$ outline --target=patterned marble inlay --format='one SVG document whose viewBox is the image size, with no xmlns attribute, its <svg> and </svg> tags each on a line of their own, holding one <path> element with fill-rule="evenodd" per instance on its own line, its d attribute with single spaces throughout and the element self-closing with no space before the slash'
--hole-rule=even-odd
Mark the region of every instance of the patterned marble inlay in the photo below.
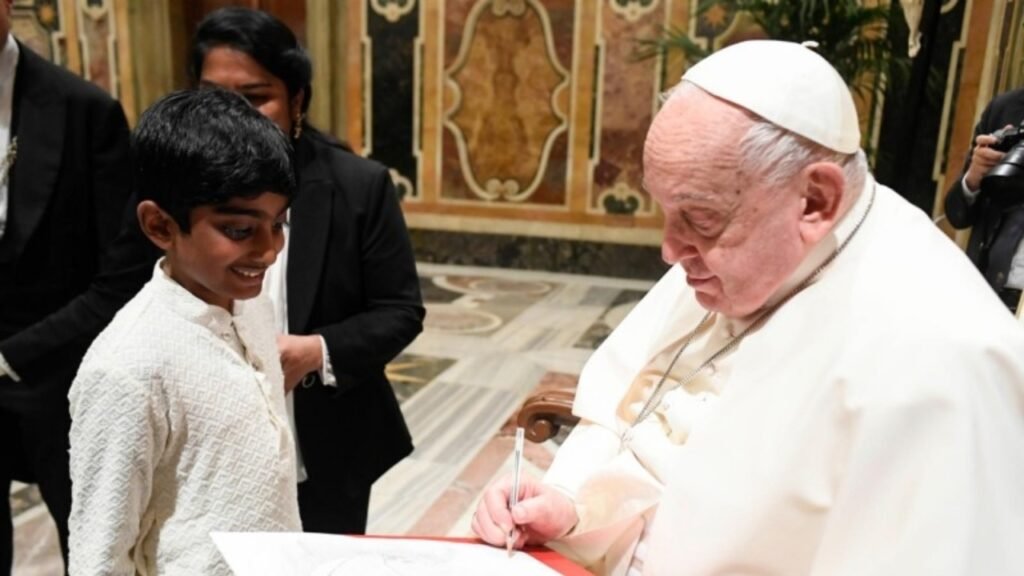
<svg viewBox="0 0 1024 576">
<path fill-rule="evenodd" d="M 438 276 L 433 278 L 435 284 L 451 291 L 471 295 L 488 298 L 503 295 L 539 296 L 551 291 L 554 285 L 548 282 L 502 279 L 483 277 L 459 276 Z"/>
<path fill-rule="evenodd" d="M 370 3 L 372 9 L 378 14 L 382 16 L 388 21 L 394 23 L 412 11 L 416 4 L 416 0 L 371 0 Z"/>
<path fill-rule="evenodd" d="M 608 0 L 612 10 L 630 22 L 636 22 L 643 16 L 654 11 L 658 6 L 658 0 Z"/>
<path fill-rule="evenodd" d="M 576 343 L 574 347 L 596 350 L 618 325 L 629 311 L 637 304 L 644 294 L 640 291 L 625 290 L 617 294 L 607 309 L 585 332 Z"/>
<path fill-rule="evenodd" d="M 388 167 L 396 191 L 403 202 L 420 202 L 418 129 L 420 120 L 416 112 L 420 91 L 419 80 L 420 52 L 417 46 L 420 41 L 420 20 L 422 16 L 422 4 L 416 0 L 366 0 L 363 4 L 363 65 L 368 67 L 366 80 L 369 84 L 370 96 L 363 103 L 366 127 L 363 137 L 363 152 L 373 159 Z"/>
<path fill-rule="evenodd" d="M 593 161 L 592 185 L 589 210 L 593 212 L 650 217 L 654 215 L 654 203 L 642 188 L 642 158 L 646 132 L 656 111 L 658 96 L 662 91 L 662 63 L 656 58 L 637 60 L 633 42 L 622 42 L 623 38 L 656 38 L 669 23 L 663 10 L 654 10 L 659 1 L 607 0 L 601 11 L 601 36 L 599 40 L 599 89 L 596 93 L 596 156 Z M 668 79 L 668 85 L 674 84 L 674 79 Z"/>
<path fill-rule="evenodd" d="M 79 14 L 78 19 L 80 37 L 83 39 L 82 46 L 85 78 L 102 87 L 116 98 L 119 93 L 119 81 L 117 73 L 115 48 L 117 39 L 112 0 L 94 0 L 88 3 L 78 3 Z"/>
<path fill-rule="evenodd" d="M 56 0 L 14 0 L 11 16 L 11 30 L 17 39 L 45 58 L 60 64 L 65 64 L 67 60 L 66 36 L 62 31 L 62 10 L 61 3 Z"/>
<path fill-rule="evenodd" d="M 661 257 L 660 248 L 655 246 L 640 246 L 494 234 L 478 234 L 463 232 L 411 229 L 410 231 L 417 260 L 424 262 L 473 266 L 499 266 L 505 268 L 557 271 L 567 273 L 654 280 L 664 274 L 667 268 Z M 432 285 L 426 289 L 434 289 Z"/>
<path fill-rule="evenodd" d="M 415 383 L 408 387 L 392 378 L 402 399 L 402 408 L 416 447 L 415 452 L 392 469 L 374 485 L 368 532 L 385 534 L 404 533 L 440 534 L 450 530 L 464 530 L 463 516 L 491 475 L 500 473 L 499 464 L 506 453 L 503 448 L 495 455 L 489 447 L 495 434 L 513 418 L 525 398 L 544 383 L 574 381 L 592 351 L 575 345 L 594 324 L 614 325 L 649 286 L 650 282 L 507 270 L 420 264 L 419 269 L 428 311 L 427 326 L 438 304 L 485 312 L 503 318 L 501 328 L 477 333 L 426 329 L 389 368 L 389 374 L 416 373 L 416 380 L 432 378 L 427 384 Z M 467 475 L 465 470 L 475 462 L 487 468 Z M 428 365 L 430 357 L 443 360 L 440 364 Z"/>
<path fill-rule="evenodd" d="M 416 354 L 402 353 L 386 366 L 386 375 L 400 402 L 404 402 L 420 391 L 454 363 L 453 359 L 428 356 Z"/>
<path fill-rule="evenodd" d="M 501 326 L 502 322 L 501 318 L 488 312 L 450 304 L 426 304 L 428 315 L 424 322 L 424 329 L 450 333 L 471 334 L 487 333 L 494 330 Z"/>
<path fill-rule="evenodd" d="M 454 139 L 462 175 L 471 192 L 481 199 L 521 202 L 530 198 L 541 184 L 556 140 L 568 128 L 564 103 L 570 77 L 555 50 L 550 18 L 545 7 L 536 0 L 484 0 L 473 6 L 463 30 L 459 55 L 446 72 L 447 104 L 444 125 Z"/>
</svg>

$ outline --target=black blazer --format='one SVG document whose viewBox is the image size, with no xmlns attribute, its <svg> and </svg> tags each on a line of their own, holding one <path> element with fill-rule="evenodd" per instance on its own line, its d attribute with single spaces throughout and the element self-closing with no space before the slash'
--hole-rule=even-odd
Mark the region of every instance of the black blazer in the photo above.
<svg viewBox="0 0 1024 576">
<path fill-rule="evenodd" d="M 973 227 L 968 243 L 967 255 L 982 271 L 991 283 L 997 283 L 997 279 L 1002 272 L 1002 282 L 998 287 L 1005 283 L 1006 274 L 1011 263 L 1010 258 L 1004 258 L 1005 262 L 989 262 L 987 266 L 985 260 L 986 252 L 994 240 L 994 235 L 999 224 L 1002 212 L 983 191 L 973 204 L 969 206 L 963 192 L 961 182 L 970 164 L 974 148 L 973 143 L 978 135 L 991 133 L 1004 127 L 1009 124 L 1018 125 L 1024 118 L 1024 88 L 1002 94 L 989 103 L 983 112 L 972 137 L 972 146 L 968 152 L 960 177 L 952 185 L 945 198 L 945 211 L 950 224 L 957 229 Z"/>
<path fill-rule="evenodd" d="M 398 199 L 388 172 L 383 166 L 352 154 L 321 133 L 307 128 L 296 144 L 296 166 L 300 189 L 292 204 L 287 273 L 288 331 L 294 334 L 319 334 L 325 339 L 338 388 L 325 387 L 318 378 L 310 385 L 296 387 L 294 401 L 298 440 L 309 477 L 337 481 L 343 486 L 364 489 L 412 450 L 412 442 L 397 401 L 384 372 L 385 364 L 401 352 L 421 330 L 424 314 L 412 248 Z"/>
<path fill-rule="evenodd" d="M 7 230 L 0 242 L 0 352 L 23 380 L 18 384 L 7 378 L 0 379 L 0 407 L 18 410 L 55 409 L 66 413 L 66 393 L 87 346 L 146 279 L 155 254 L 134 223 L 134 211 L 126 209 L 131 183 L 128 125 L 120 105 L 98 87 L 51 63 L 21 44 L 13 97 L 12 135 L 17 137 L 17 157 L 10 171 Z M 115 239 L 128 216 L 136 228 Z"/>
</svg>

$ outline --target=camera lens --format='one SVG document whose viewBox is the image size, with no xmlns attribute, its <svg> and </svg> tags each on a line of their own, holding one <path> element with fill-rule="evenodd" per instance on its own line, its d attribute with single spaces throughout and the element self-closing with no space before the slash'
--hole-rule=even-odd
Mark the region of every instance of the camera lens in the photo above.
<svg viewBox="0 0 1024 576">
<path fill-rule="evenodd" d="M 1024 142 L 1019 142 L 1007 152 L 1002 161 L 985 174 L 981 182 L 981 189 L 998 201 L 1003 200 L 1019 203 L 1024 199 L 1024 162 Z"/>
</svg>

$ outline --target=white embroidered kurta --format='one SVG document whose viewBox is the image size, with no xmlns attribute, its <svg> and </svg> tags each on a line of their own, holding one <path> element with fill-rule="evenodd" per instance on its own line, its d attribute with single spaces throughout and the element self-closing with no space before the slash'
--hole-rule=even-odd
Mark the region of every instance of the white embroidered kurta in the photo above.
<svg viewBox="0 0 1024 576">
<path fill-rule="evenodd" d="M 1016 574 L 1024 564 L 1024 349 L 1024 334 L 963 254 L 918 210 L 880 185 L 874 205 L 857 236 L 816 282 L 783 306 L 764 326 L 752 332 L 728 358 L 729 370 L 711 414 L 694 429 L 663 471 L 664 490 L 627 450 L 620 452 L 618 436 L 624 426 L 615 414 L 634 377 L 652 355 L 698 323 L 703 314 L 678 267 L 668 273 L 596 353 L 582 373 L 575 412 L 593 423 L 567 439 L 546 479 L 575 495 L 581 521 L 559 548 L 615 574 L 625 573 L 646 519 L 653 516 L 643 558 L 643 575 L 763 574 L 782 575 L 937 575 Z M 871 182 L 838 233 L 842 239 L 870 195 Z M 830 253 L 839 239 L 828 238 L 811 259 Z M 691 353 L 705 357 L 714 351 L 697 346 Z"/>
<path fill-rule="evenodd" d="M 271 307 L 264 297 L 234 304 L 234 314 L 204 303 L 165 275 L 158 265 L 150 282 L 117 315 L 89 349 L 69 393 L 72 421 L 70 438 L 73 503 L 70 518 L 70 565 L 73 575 L 231 574 L 209 535 L 211 531 L 301 531 L 297 504 L 294 446 L 288 426 Z"/>
</svg>

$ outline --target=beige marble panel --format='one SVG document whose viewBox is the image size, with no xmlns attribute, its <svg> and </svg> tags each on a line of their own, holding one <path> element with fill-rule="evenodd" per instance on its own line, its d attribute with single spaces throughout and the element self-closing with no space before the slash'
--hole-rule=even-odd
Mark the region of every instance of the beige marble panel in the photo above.
<svg viewBox="0 0 1024 576">
<path fill-rule="evenodd" d="M 634 39 L 656 37 L 667 24 L 667 15 L 660 1 L 652 1 L 646 5 L 612 1 L 602 4 L 600 49 L 602 66 L 599 72 L 601 80 L 596 121 L 599 132 L 598 156 L 595 160 L 588 206 L 591 211 L 621 213 L 650 216 L 654 215 L 654 205 L 648 194 L 642 190 L 642 159 L 645 136 L 657 107 L 658 95 L 661 91 L 660 76 L 662 65 L 660 59 L 636 60 Z"/>
<path fill-rule="evenodd" d="M 448 73 L 447 108 L 447 128 L 451 131 L 459 153 L 463 177 L 476 195 L 487 200 L 526 200 L 538 186 L 554 139 L 566 126 L 566 111 L 557 107 L 557 96 L 568 84 L 568 74 L 552 52 L 551 32 L 543 5 L 525 0 L 479 2 L 471 13 L 465 29 L 459 56 Z"/>
<path fill-rule="evenodd" d="M 567 155 L 571 80 L 569 65 L 573 57 L 573 31 L 576 6 L 571 0 L 480 0 L 450 0 L 443 3 L 443 76 L 428 96 L 439 97 L 444 123 L 439 138 L 440 198 L 447 204 L 528 205 L 564 209 L 567 202 Z M 424 134 L 431 132 L 424 122 Z M 429 104 L 424 107 L 429 118 Z"/>
</svg>

